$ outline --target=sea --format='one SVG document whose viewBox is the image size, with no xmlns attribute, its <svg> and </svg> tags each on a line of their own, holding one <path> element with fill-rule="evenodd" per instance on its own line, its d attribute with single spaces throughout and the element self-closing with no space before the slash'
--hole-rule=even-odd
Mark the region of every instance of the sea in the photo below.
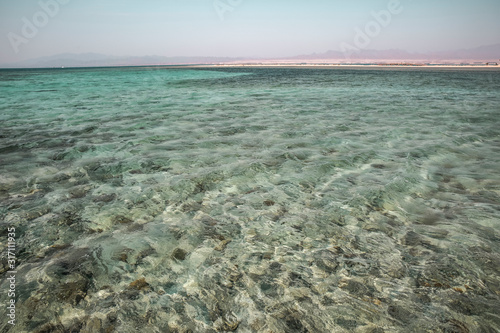
<svg viewBox="0 0 500 333">
<path fill-rule="evenodd" d="M 177 332 L 181 333 L 228 332 L 250 333 L 337 332 L 381 333 L 386 332 L 500 332 L 500 70 L 479 68 L 418 68 L 166 67 L 24 69 L 0 70 L 0 241 L 3 250 L 0 271 L 0 332 Z"/>
</svg>

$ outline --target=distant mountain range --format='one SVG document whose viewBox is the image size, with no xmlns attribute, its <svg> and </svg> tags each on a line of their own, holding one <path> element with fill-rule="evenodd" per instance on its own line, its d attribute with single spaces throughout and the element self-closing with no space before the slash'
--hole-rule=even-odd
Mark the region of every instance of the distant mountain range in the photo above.
<svg viewBox="0 0 500 333">
<path fill-rule="evenodd" d="M 381 60 L 433 62 L 452 62 L 456 63 L 465 62 L 498 62 L 500 58 L 500 44 L 484 46 L 471 49 L 465 49 L 449 51 L 426 53 L 413 53 L 398 49 L 384 50 L 370 50 L 368 49 L 356 51 L 350 51 L 345 53 L 338 51 L 330 51 L 320 54 L 303 55 L 290 58 L 292 59 L 308 60 L 329 59 L 339 60 L 341 62 L 350 62 L 362 60 L 368 60 L 377 61 Z"/>
<path fill-rule="evenodd" d="M 5 64 L 0 64 L 0 68 L 35 68 L 58 67 L 87 67 L 120 66 L 163 65 L 206 64 L 232 63 L 279 62 L 289 63 L 294 62 L 306 62 L 315 63 L 319 62 L 346 63 L 388 62 L 407 61 L 426 63 L 464 63 L 487 62 L 500 62 L 500 43 L 495 45 L 483 46 L 471 49 L 466 49 L 442 52 L 424 53 L 414 53 L 396 49 L 388 50 L 376 50 L 364 49 L 346 54 L 339 51 L 329 51 L 319 54 L 311 54 L 282 58 L 250 58 L 210 57 L 173 57 L 153 56 L 119 57 L 93 53 L 75 54 L 68 53 Z"/>
<path fill-rule="evenodd" d="M 217 57 L 175 57 L 153 56 L 136 56 L 132 57 L 122 56 L 110 56 L 94 53 L 87 53 L 79 54 L 65 53 L 51 56 L 41 57 L 28 60 L 5 64 L 0 64 L 0 68 L 40 68 L 63 67 L 94 67 L 117 66 L 131 66 L 154 65 L 171 65 L 194 64 L 207 64 L 236 61 L 240 60 L 239 58 Z"/>
</svg>

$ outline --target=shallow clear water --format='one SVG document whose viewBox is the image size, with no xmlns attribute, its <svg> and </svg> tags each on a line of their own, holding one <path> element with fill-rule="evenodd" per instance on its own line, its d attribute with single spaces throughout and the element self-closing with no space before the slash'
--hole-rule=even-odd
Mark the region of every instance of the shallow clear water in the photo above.
<svg viewBox="0 0 500 333">
<path fill-rule="evenodd" d="M 0 70 L 0 190 L 1 242 L 6 253 L 8 228 L 16 228 L 16 326 L 0 321 L 4 332 L 201 332 L 498 332 L 500 323 L 500 71 L 417 69 L 402 70 L 280 69 L 239 68 L 227 69 L 122 68 L 118 69 Z M 2 277 L 0 299 L 8 303 L 8 281 Z M 2 276 L 9 270 L 4 255 Z"/>
</svg>

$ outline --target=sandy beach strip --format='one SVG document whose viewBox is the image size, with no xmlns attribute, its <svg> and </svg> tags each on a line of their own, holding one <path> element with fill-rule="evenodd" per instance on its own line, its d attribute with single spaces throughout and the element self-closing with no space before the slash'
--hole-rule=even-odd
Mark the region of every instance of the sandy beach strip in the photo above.
<svg viewBox="0 0 500 333">
<path fill-rule="evenodd" d="M 263 63 L 259 64 L 254 64 L 237 63 L 233 64 L 205 64 L 184 66 L 182 67 L 201 68 L 303 68 L 310 69 L 314 68 L 335 69 L 379 69 L 383 70 L 408 69 L 432 69 L 455 70 L 483 70 L 500 71 L 500 65 L 453 65 L 449 64 L 429 65 L 412 65 L 408 64 L 396 65 L 372 64 L 300 64 L 278 63 L 267 64 Z"/>
</svg>

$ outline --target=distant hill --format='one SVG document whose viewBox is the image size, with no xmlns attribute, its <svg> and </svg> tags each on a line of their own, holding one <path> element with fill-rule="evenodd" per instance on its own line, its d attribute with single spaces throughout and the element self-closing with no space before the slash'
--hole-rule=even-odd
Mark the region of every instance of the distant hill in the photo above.
<svg viewBox="0 0 500 333">
<path fill-rule="evenodd" d="M 68 53 L 5 64 L 0 64 L 0 68 L 30 68 L 63 67 L 87 67 L 120 66 L 161 65 L 206 64 L 248 62 L 324 62 L 347 63 L 378 62 L 407 61 L 444 63 L 500 62 L 500 44 L 496 44 L 469 49 L 454 50 L 444 52 L 422 53 L 414 53 L 403 50 L 394 49 L 388 50 L 376 50 L 364 49 L 347 54 L 332 50 L 320 54 L 316 53 L 283 58 L 241 58 L 219 57 L 174 57 L 154 56 L 118 57 L 94 53 L 74 54 Z"/>
<path fill-rule="evenodd" d="M 92 67 L 115 66 L 131 66 L 154 65 L 169 65 L 192 64 L 205 64 L 238 61 L 239 58 L 215 57 L 174 57 L 152 56 L 140 56 L 130 57 L 124 56 L 120 57 L 116 56 L 110 56 L 94 53 L 75 54 L 69 53 L 43 57 L 6 64 L 0 64 L 0 68 L 40 68 L 63 67 Z"/>
<path fill-rule="evenodd" d="M 362 49 L 358 51 L 351 51 L 346 53 L 331 50 L 321 54 L 314 54 L 295 56 L 287 59 L 306 60 L 312 60 L 327 59 L 336 60 L 342 62 L 348 62 L 362 60 L 371 60 L 375 61 L 380 60 L 393 60 L 406 61 L 411 60 L 416 61 L 439 62 L 497 62 L 500 58 L 500 43 L 495 45 L 483 46 L 477 48 L 428 53 L 414 53 L 403 50 L 396 49 L 386 50 L 378 50 Z"/>
</svg>

